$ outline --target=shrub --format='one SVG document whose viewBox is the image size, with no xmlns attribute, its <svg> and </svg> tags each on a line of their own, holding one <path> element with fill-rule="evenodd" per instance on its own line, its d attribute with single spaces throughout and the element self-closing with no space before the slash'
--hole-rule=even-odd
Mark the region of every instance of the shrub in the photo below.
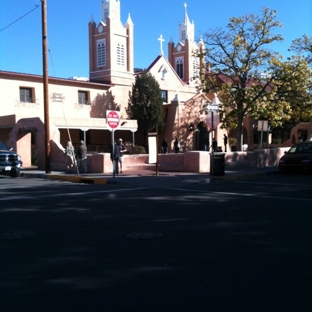
<svg viewBox="0 0 312 312">
<path fill-rule="evenodd" d="M 131 154 L 146 154 L 146 151 L 144 147 L 143 146 L 139 146 L 137 145 L 133 147 L 132 146 Z"/>
</svg>

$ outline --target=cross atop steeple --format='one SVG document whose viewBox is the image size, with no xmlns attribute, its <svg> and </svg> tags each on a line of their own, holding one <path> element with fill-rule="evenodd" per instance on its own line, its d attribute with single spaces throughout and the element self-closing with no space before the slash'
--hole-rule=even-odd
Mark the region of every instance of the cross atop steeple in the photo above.
<svg viewBox="0 0 312 312">
<path fill-rule="evenodd" d="M 157 39 L 160 41 L 160 55 L 163 55 L 162 43 L 165 41 L 162 36 L 162 35 L 161 33 L 160 38 Z"/>
<path fill-rule="evenodd" d="M 193 22 L 191 23 L 188 16 L 187 11 L 187 5 L 185 2 L 184 5 L 185 9 L 183 22 L 179 27 L 179 42 L 180 40 L 183 44 L 185 41 L 185 39 L 187 39 L 191 41 L 194 41 L 195 34 L 194 29 L 194 24 Z"/>
</svg>

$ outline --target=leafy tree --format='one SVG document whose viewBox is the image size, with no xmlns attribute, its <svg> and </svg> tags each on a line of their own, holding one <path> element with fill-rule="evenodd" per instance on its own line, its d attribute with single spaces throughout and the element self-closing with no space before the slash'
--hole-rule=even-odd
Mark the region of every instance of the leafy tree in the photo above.
<svg viewBox="0 0 312 312">
<path fill-rule="evenodd" d="M 293 56 L 284 62 L 275 60 L 275 67 L 272 73 L 273 80 L 271 82 L 270 89 L 264 99 L 266 104 L 259 106 L 258 115 L 268 119 L 273 127 L 281 127 L 285 121 L 292 127 L 299 123 L 299 122 L 308 121 L 312 118 L 312 100 L 311 93 L 312 79 L 311 70 L 306 60 L 299 56 Z"/>
<path fill-rule="evenodd" d="M 163 112 L 162 108 L 163 104 L 163 100 L 158 82 L 156 80 L 151 74 L 145 71 L 136 77 L 135 82 L 132 88 L 132 93 L 129 93 L 128 107 L 125 109 L 130 119 L 136 119 L 138 122 L 138 132 L 141 132 L 145 138 L 145 142 L 147 142 L 147 134 L 152 131 L 156 131 L 155 130 L 157 126 L 159 131 L 164 127 L 163 119 Z"/>
<path fill-rule="evenodd" d="M 297 52 L 297 54 L 306 56 L 306 60 L 311 66 L 312 62 L 312 38 L 305 34 L 300 38 L 293 40 L 291 45 L 290 50 Z"/>
<path fill-rule="evenodd" d="M 228 127 L 237 128 L 237 150 L 241 150 L 242 144 L 243 124 L 243 120 L 246 115 L 252 116 L 259 115 L 258 108 L 259 104 L 264 103 L 271 83 L 273 79 L 268 73 L 274 62 L 281 57 L 267 48 L 273 42 L 283 40 L 282 36 L 274 33 L 275 28 L 282 27 L 281 23 L 276 20 L 276 11 L 263 8 L 260 15 L 251 14 L 236 18 L 230 18 L 225 30 L 218 28 L 207 33 L 202 37 L 206 48 L 203 53 L 199 53 L 200 58 L 204 56 L 207 70 L 201 74 L 201 83 L 200 88 L 207 92 L 215 92 L 219 93 L 221 102 L 223 103 L 220 113 L 220 118 L 223 126 Z"/>
</svg>

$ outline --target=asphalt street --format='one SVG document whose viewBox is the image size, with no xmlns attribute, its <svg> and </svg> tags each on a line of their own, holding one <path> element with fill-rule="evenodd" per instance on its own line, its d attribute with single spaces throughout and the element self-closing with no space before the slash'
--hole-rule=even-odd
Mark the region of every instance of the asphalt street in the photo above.
<svg viewBox="0 0 312 312">
<path fill-rule="evenodd" d="M 114 179 L 114 183 L 99 185 L 35 178 L 0 178 L 0 312 L 31 311 L 71 311 L 75 312 L 114 311 L 237 311 L 259 312 L 280 311 L 312 312 L 312 228 L 312 175 L 289 175 L 267 174 L 258 176 L 242 177 L 222 181 L 212 180 L 207 176 L 192 176 L 132 177 L 121 179 Z"/>
</svg>

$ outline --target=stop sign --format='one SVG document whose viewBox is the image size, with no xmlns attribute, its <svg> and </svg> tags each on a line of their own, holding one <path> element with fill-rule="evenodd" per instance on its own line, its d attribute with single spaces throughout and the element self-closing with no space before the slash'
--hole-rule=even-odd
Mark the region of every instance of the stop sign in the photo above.
<svg viewBox="0 0 312 312">
<path fill-rule="evenodd" d="M 106 120 L 108 128 L 113 129 L 111 130 L 117 129 L 120 125 L 120 112 L 118 111 L 107 110 L 106 115 Z"/>
</svg>

